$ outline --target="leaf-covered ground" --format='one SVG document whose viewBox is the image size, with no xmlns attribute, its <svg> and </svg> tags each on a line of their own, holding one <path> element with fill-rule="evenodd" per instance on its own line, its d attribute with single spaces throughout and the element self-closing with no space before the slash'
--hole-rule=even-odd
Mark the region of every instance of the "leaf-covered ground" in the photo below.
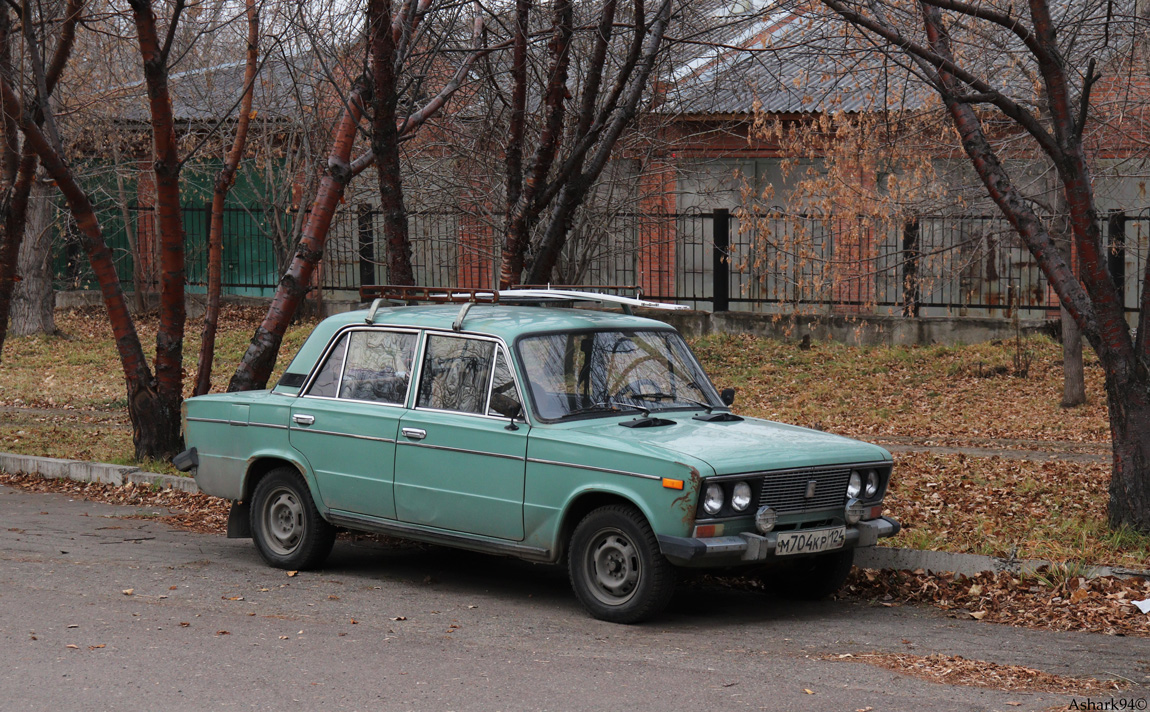
<svg viewBox="0 0 1150 712">
<path fill-rule="evenodd" d="M 1133 605 L 1133 601 L 1150 598 L 1150 579 L 1108 577 L 1084 578 L 1073 567 L 1055 566 L 1042 569 L 1032 575 L 1018 576 L 1007 573 L 984 573 L 971 577 L 948 574 L 932 574 L 921 571 L 880 571 L 855 569 L 841 595 L 853 596 L 885 605 L 899 605 L 905 603 L 925 603 L 952 612 L 955 616 L 1005 624 L 1060 631 L 1083 631 L 1114 635 L 1136 635 L 1150 638 L 1150 617 Z"/>
<path fill-rule="evenodd" d="M 1043 691 L 1070 695 L 1112 693 L 1121 691 L 1128 683 L 1061 676 L 1022 666 L 997 664 L 993 662 L 939 654 L 921 656 L 909 654 L 871 653 L 861 654 L 825 655 L 823 659 L 835 661 L 863 663 L 941 684 L 969 686 L 1020 692 Z M 1020 706 L 1022 703 L 1007 703 Z"/>
<path fill-rule="evenodd" d="M 901 523 L 904 530 L 891 543 L 896 546 L 1027 559 L 1118 565 L 1140 570 L 1150 569 L 1150 537 L 1127 528 L 1109 529 L 1106 518 L 1110 472 L 1107 465 L 1087 465 L 1059 460 L 1039 461 L 910 453 L 897 455 L 891 489 L 885 501 L 887 512 Z"/>
<path fill-rule="evenodd" d="M 1014 341 L 956 346 L 855 347 L 828 341 L 814 341 L 809 350 L 801 350 L 798 344 L 743 335 L 709 336 L 692 344 L 717 387 L 736 387 L 738 412 L 862 438 L 884 435 L 926 438 L 939 444 L 982 442 L 991 439 L 1108 443 L 1109 435 L 1102 371 L 1092 352 L 1085 353 L 1087 405 L 1071 409 L 1061 409 L 1062 383 L 1061 346 L 1045 337 L 1030 337 L 1021 344 L 1030 364 L 1025 377 L 1013 375 L 1016 350 Z"/>
</svg>

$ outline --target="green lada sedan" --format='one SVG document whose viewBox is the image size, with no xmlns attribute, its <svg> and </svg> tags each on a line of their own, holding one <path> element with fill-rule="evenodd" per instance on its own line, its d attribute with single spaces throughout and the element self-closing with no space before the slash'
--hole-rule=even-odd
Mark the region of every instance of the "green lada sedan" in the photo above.
<svg viewBox="0 0 1150 712">
<path fill-rule="evenodd" d="M 176 458 L 177 467 L 193 471 L 201 491 L 233 501 L 227 534 L 253 538 L 260 554 L 272 567 L 306 569 L 322 565 L 339 529 L 372 532 L 547 563 L 566 563 L 575 594 L 592 616 L 609 621 L 635 623 L 660 613 L 671 597 L 679 569 L 753 567 L 788 593 L 807 598 L 836 592 L 850 571 L 856 549 L 898 532 L 899 524 L 881 513 L 892 465 L 888 451 L 856 440 L 731 413 L 733 391 L 717 392 L 682 337 L 666 323 L 629 314 L 631 299 L 539 292 L 537 302 L 496 292 L 493 302 L 380 307 L 333 316 L 319 323 L 272 390 L 200 396 L 186 401 L 184 432 L 189 449 Z M 628 313 L 569 308 L 583 300 L 620 302 Z"/>
</svg>

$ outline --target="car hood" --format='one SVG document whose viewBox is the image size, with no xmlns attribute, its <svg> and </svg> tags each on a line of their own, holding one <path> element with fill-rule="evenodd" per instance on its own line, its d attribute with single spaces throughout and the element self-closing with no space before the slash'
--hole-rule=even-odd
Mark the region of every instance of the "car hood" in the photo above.
<svg viewBox="0 0 1150 712">
<path fill-rule="evenodd" d="M 571 429 L 586 434 L 596 441 L 603 437 L 615 441 L 620 449 L 626 449 L 627 444 L 645 449 L 655 448 L 700 459 L 710 465 L 718 475 L 780 469 L 863 462 L 889 461 L 890 453 L 879 446 L 820 431 L 749 417 L 734 422 L 710 422 L 695 420 L 690 412 L 652 414 L 675 422 L 674 424 L 642 428 L 630 428 L 619 425 L 630 418 L 583 421 Z"/>
</svg>

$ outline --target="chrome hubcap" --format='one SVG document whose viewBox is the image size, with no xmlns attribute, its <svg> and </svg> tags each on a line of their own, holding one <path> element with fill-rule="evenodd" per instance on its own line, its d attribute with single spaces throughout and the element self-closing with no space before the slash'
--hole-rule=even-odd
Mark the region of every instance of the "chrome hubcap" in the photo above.
<svg viewBox="0 0 1150 712">
<path fill-rule="evenodd" d="M 591 590 L 598 600 L 609 605 L 621 605 L 630 600 L 636 591 L 642 572 L 640 557 L 636 547 L 624 533 L 617 529 L 611 528 L 602 530 L 593 537 L 586 561 L 586 571 Z"/>
<path fill-rule="evenodd" d="M 296 493 L 286 488 L 278 488 L 268 496 L 264 519 L 267 536 L 265 542 L 274 553 L 286 556 L 294 552 L 302 541 L 306 527 L 303 508 Z"/>
</svg>

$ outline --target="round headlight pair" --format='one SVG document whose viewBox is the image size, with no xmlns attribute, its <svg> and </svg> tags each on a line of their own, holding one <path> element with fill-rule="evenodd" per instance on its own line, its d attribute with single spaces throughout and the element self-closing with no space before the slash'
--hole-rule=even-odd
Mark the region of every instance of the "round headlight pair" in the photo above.
<svg viewBox="0 0 1150 712">
<path fill-rule="evenodd" d="M 871 469 L 861 473 L 858 471 L 852 471 L 850 475 L 846 492 L 848 499 L 859 498 L 861 495 L 868 499 L 873 497 L 877 494 L 880 484 L 880 478 L 877 470 Z"/>
<path fill-rule="evenodd" d="M 713 516 L 718 514 L 722 510 L 726 497 L 723 487 L 716 483 L 707 485 L 704 493 L 703 508 L 706 513 Z M 737 512 L 743 512 L 750 506 L 752 499 L 752 491 L 750 485 L 743 480 L 734 485 L 731 498 L 731 507 Z"/>
</svg>

